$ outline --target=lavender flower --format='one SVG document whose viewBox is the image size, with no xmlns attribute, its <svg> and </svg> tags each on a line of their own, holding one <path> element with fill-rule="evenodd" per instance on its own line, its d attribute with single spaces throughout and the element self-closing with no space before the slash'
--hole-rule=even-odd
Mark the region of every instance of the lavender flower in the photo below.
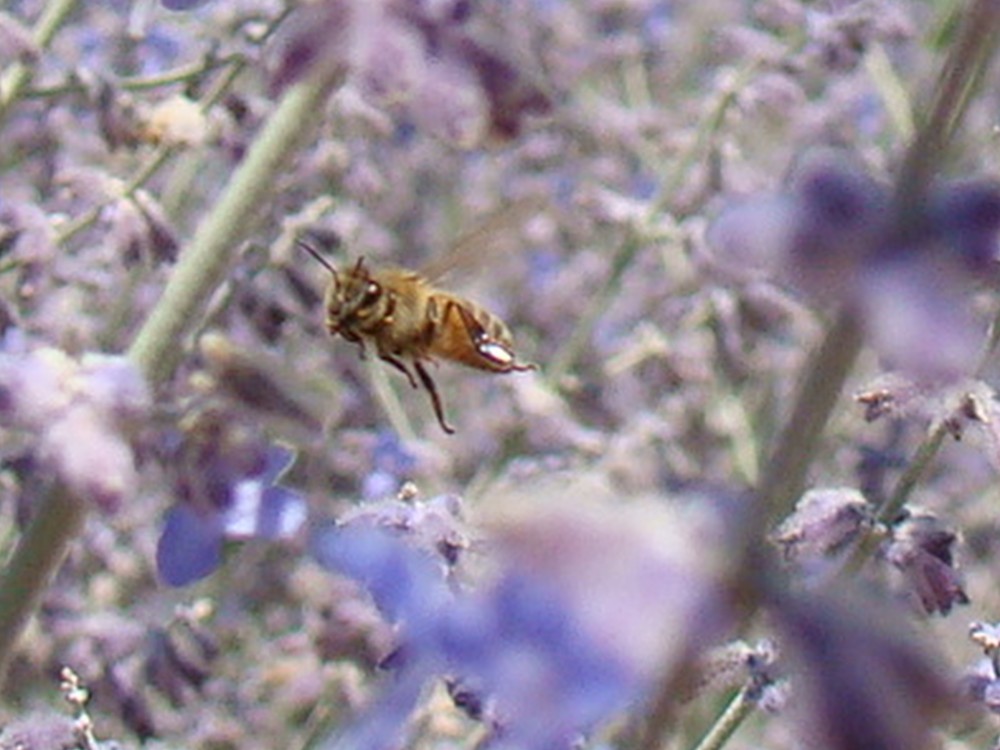
<svg viewBox="0 0 1000 750">
<path fill-rule="evenodd" d="M 22 349 L 8 336 L 6 349 L 0 352 L 0 420 L 7 426 L 31 435 L 34 458 L 42 469 L 53 473 L 78 497 L 106 511 L 117 510 L 124 500 L 136 491 L 137 477 L 132 445 L 132 433 L 150 408 L 148 388 L 139 371 L 125 358 L 90 354 L 77 361 L 56 348 Z"/>
<path fill-rule="evenodd" d="M 960 577 L 954 557 L 953 547 L 958 540 L 958 535 L 931 514 L 924 513 L 919 515 L 911 515 L 892 528 L 892 537 L 886 549 L 886 559 L 902 573 L 908 589 L 917 599 L 926 613 L 948 614 L 955 604 L 967 604 L 969 600 Z"/>
<path fill-rule="evenodd" d="M 547 95 L 510 62 L 475 38 L 466 23 L 472 6 L 466 3 L 427 4 L 410 0 L 378 0 L 370 3 L 357 0 L 325 0 L 299 11 L 283 35 L 277 55 L 274 78 L 275 87 L 284 87 L 315 66 L 342 67 L 353 72 L 366 95 L 387 105 L 407 104 L 415 120 L 434 134 L 466 147 L 489 139 L 506 141 L 518 137 L 526 115 L 547 113 L 552 106 Z"/>
<path fill-rule="evenodd" d="M 1000 628 L 997 624 L 980 622 L 975 622 L 970 625 L 969 638 L 983 650 L 984 657 L 969 670 L 964 677 L 965 694 L 974 701 L 982 704 L 992 713 L 1000 713 Z"/>
<path fill-rule="evenodd" d="M 416 465 L 416 458 L 394 432 L 382 429 L 378 434 L 373 456 L 373 470 L 363 479 L 362 496 L 367 500 L 381 499 L 395 494 Z"/>
<path fill-rule="evenodd" d="M 163 581 L 172 586 L 187 585 L 212 573 L 221 565 L 224 541 L 252 539 L 279 540 L 295 537 L 306 518 L 305 502 L 300 494 L 277 484 L 281 476 L 294 461 L 295 453 L 284 446 L 272 445 L 250 433 L 228 427 L 224 420 L 211 426 L 212 416 L 203 416 L 203 420 L 178 447 L 175 458 L 176 484 L 182 500 L 167 512 L 157 549 L 157 569 Z"/>
<path fill-rule="evenodd" d="M 692 567 L 673 536 L 676 525 L 645 506 L 631 510 L 586 508 L 508 517 L 495 526 L 496 574 L 473 590 L 456 592 L 447 585 L 443 568 L 425 551 L 409 545 L 405 533 L 370 523 L 371 517 L 360 516 L 314 533 L 310 547 L 322 566 L 360 581 L 386 616 L 399 625 L 401 662 L 393 680 L 368 716 L 338 739 L 334 747 L 381 748 L 402 738 L 403 724 L 429 678 L 445 676 L 464 702 L 494 727 L 496 748 L 566 748 L 614 714 L 640 701 L 654 677 L 679 666 L 713 636 L 724 621 L 710 571 Z M 610 547 L 620 551 L 613 561 L 599 553 Z"/>
<path fill-rule="evenodd" d="M 796 679 L 800 681 L 807 704 L 802 727 L 803 735 L 832 750 L 856 750 L 860 748 L 934 748 L 931 730 L 935 720 L 954 706 L 954 697 L 948 676 L 901 626 L 901 621 L 885 601 L 865 600 L 845 601 L 814 597 L 784 598 L 775 609 L 775 616 L 788 640 L 788 648 L 797 663 Z"/>
<path fill-rule="evenodd" d="M 856 316 L 867 332 L 868 340 L 888 364 L 918 379 L 931 382 L 954 379 L 971 371 L 979 351 L 980 328 L 967 303 L 972 288 L 996 279 L 997 235 L 1000 230 L 1000 187 L 988 181 L 942 183 L 934 188 L 924 207 L 909 217 L 893 217 L 888 190 L 856 167 L 829 153 L 805 158 L 786 192 L 737 205 L 722 213 L 710 229 L 709 240 L 723 266 L 747 264 L 803 291 L 818 303 L 839 306 Z"/>
<path fill-rule="evenodd" d="M 438 557 L 448 570 L 458 565 L 461 554 L 472 545 L 471 531 L 467 529 L 463 517 L 464 512 L 462 499 L 454 495 L 441 495 L 426 500 L 399 498 L 365 503 L 342 515 L 339 520 L 340 524 L 374 526 L 392 530 L 405 535 L 413 546 Z"/>
<path fill-rule="evenodd" d="M 781 548 L 786 559 L 816 562 L 818 558 L 838 554 L 871 524 L 871 509 L 866 499 L 856 490 L 846 488 L 810 489 L 798 502 L 794 513 L 784 521 L 774 535 L 774 540 Z"/>
</svg>

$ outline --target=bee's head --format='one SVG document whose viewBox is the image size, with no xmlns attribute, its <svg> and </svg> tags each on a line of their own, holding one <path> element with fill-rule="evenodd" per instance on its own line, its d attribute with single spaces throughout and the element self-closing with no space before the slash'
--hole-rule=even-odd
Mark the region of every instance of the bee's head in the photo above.
<svg viewBox="0 0 1000 750">
<path fill-rule="evenodd" d="M 366 328 L 381 321 L 388 313 L 386 296 L 383 292 L 383 287 L 374 279 L 364 263 L 364 258 L 360 257 L 349 271 L 341 273 L 309 244 L 300 239 L 297 243 L 330 272 L 331 280 L 325 295 L 326 325 L 331 333 L 344 335 L 347 339 L 356 339 L 359 333 L 367 332 Z"/>
<path fill-rule="evenodd" d="M 364 257 L 359 257 L 353 268 L 345 274 L 335 276 L 327 295 L 327 310 L 330 320 L 335 320 L 342 324 L 361 324 L 369 320 L 378 320 L 383 313 L 383 288 L 372 276 L 364 264 Z"/>
</svg>

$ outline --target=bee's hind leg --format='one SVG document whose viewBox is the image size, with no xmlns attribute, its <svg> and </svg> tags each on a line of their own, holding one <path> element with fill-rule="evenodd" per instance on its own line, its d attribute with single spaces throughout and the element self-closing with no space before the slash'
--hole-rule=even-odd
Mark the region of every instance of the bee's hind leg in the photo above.
<svg viewBox="0 0 1000 750">
<path fill-rule="evenodd" d="M 379 358 L 391 365 L 404 374 L 407 378 L 411 386 L 411 387 L 416 388 L 420 387 L 410 371 L 406 366 L 403 361 L 392 355 L 385 353 L 379 353 Z"/>
<path fill-rule="evenodd" d="M 413 365 L 424 387 L 430 396 L 435 414 L 440 425 L 446 434 L 454 434 L 455 430 L 447 422 L 444 416 L 443 406 L 436 386 L 429 374 L 423 366 L 420 361 L 414 361 Z"/>
</svg>

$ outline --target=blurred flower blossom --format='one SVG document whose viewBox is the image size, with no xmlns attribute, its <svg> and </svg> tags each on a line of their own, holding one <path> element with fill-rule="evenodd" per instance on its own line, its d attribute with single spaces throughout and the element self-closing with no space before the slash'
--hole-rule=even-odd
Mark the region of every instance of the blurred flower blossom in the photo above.
<svg viewBox="0 0 1000 750">
<path fill-rule="evenodd" d="M 143 672 L 148 685 L 162 693 L 176 706 L 186 704 L 189 692 L 198 693 L 212 672 L 213 663 L 220 653 L 220 647 L 214 635 L 203 623 L 189 617 L 176 618 L 165 627 L 155 629 L 149 634 L 143 656 Z"/>
<path fill-rule="evenodd" d="M 287 447 L 269 443 L 237 418 L 210 412 L 197 415 L 181 438 L 172 461 L 180 502 L 168 511 L 157 547 L 157 569 L 167 585 L 182 586 L 204 578 L 221 565 L 224 541 L 258 538 L 269 540 L 289 539 L 298 533 L 307 518 L 305 500 L 300 494 L 276 484 L 294 461 L 296 453 Z"/>
<path fill-rule="evenodd" d="M 164 145 L 172 147 L 193 147 L 203 145 L 209 136 L 207 117 L 198 103 L 184 96 L 174 96 L 159 102 L 146 113 L 142 125 L 142 137 L 148 142 L 158 145 Z"/>
<path fill-rule="evenodd" d="M 211 602 L 203 599 L 177 609 L 164 623 L 162 613 L 156 616 L 157 624 L 152 626 L 134 613 L 108 612 L 61 625 L 59 636 L 67 645 L 61 658 L 78 669 L 94 692 L 96 703 L 106 712 L 115 712 L 127 726 L 143 740 L 156 736 L 163 729 L 161 696 L 173 706 L 188 708 L 198 700 L 213 671 L 221 651 L 208 619 L 213 613 Z"/>
<path fill-rule="evenodd" d="M 373 453 L 373 464 L 371 472 L 363 478 L 362 495 L 365 500 L 375 500 L 394 495 L 416 466 L 416 458 L 394 431 L 381 429 L 378 434 Z"/>
<path fill-rule="evenodd" d="M 54 712 L 26 714 L 9 722 L 0 731 L 0 750 L 70 750 L 79 747 L 79 733 L 73 718 Z"/>
<path fill-rule="evenodd" d="M 781 549 L 786 559 L 814 563 L 825 557 L 839 553 L 872 524 L 872 510 L 867 500 L 856 490 L 848 488 L 825 488 L 808 490 L 797 503 L 794 513 L 784 521 L 774 534 L 773 539 Z"/>
<path fill-rule="evenodd" d="M 365 95 L 387 105 L 407 104 L 415 120 L 434 134 L 464 146 L 473 146 L 488 138 L 507 141 L 518 136 L 525 115 L 547 113 L 552 106 L 547 95 L 510 62 L 475 38 L 467 22 L 472 4 L 462 1 L 429 3 L 410 0 L 325 0 L 299 10 L 282 33 L 273 80 L 278 88 L 289 85 L 315 66 L 341 67 L 352 71 Z"/>
<path fill-rule="evenodd" d="M 306 385 L 295 377 L 294 369 L 288 367 L 287 362 L 239 346 L 226 336 L 216 331 L 208 331 L 199 338 L 199 352 L 211 380 L 204 383 L 205 389 L 224 396 L 266 418 L 275 426 L 286 429 L 299 428 L 291 434 L 305 440 L 317 433 L 322 428 L 322 422 L 318 415 L 324 414 L 324 407 Z"/>
<path fill-rule="evenodd" d="M 32 62 L 40 56 L 40 49 L 30 29 L 25 26 L 7 12 L 0 12 L 0 60 L 7 62 L 17 61 L 26 62 Z"/>
<path fill-rule="evenodd" d="M 891 539 L 886 549 L 886 559 L 901 572 L 910 591 L 916 596 L 925 612 L 947 614 L 955 604 L 965 604 L 969 602 L 959 575 L 953 553 L 953 547 L 959 538 L 954 530 L 948 528 L 936 517 L 930 514 L 911 515 L 892 527 Z"/>
<path fill-rule="evenodd" d="M 824 152 L 807 156 L 796 171 L 787 191 L 750 200 L 724 210 L 710 228 L 708 238 L 722 267 L 743 274 L 748 269 L 795 286 L 819 304 L 842 307 L 855 315 L 866 331 L 868 340 L 888 364 L 924 381 L 952 380 L 972 370 L 979 351 L 981 329 L 968 304 L 973 287 L 996 280 L 997 234 L 1000 229 L 1000 186 L 986 181 L 949 182 L 936 185 L 919 215 L 893 217 L 888 189 L 838 155 Z"/>
<path fill-rule="evenodd" d="M 802 694 L 805 699 L 802 732 L 814 744 L 832 750 L 856 750 L 860 748 L 908 748 L 913 750 L 935 747 L 932 733 L 933 723 L 955 705 L 955 696 L 948 676 L 923 648 L 902 627 L 902 619 L 885 600 L 849 600 L 812 597 L 787 597 L 772 611 L 787 640 L 788 649 L 798 668 L 793 673 L 803 689 Z"/>
<path fill-rule="evenodd" d="M 828 9 L 809 8 L 805 15 L 808 42 L 803 52 L 805 57 L 814 57 L 828 70 L 848 71 L 859 64 L 865 53 L 874 43 L 898 41 L 912 36 L 915 32 L 912 21 L 902 5 L 896 2 L 872 2 L 863 0 Z"/>
<path fill-rule="evenodd" d="M 464 708 L 487 719 L 496 730 L 494 747 L 548 750 L 572 747 L 575 741 L 618 712 L 641 700 L 655 678 L 677 669 L 718 635 L 727 620 L 710 559 L 694 555 L 684 523 L 652 506 L 587 508 L 585 502 L 570 507 L 505 514 L 490 525 L 491 574 L 473 590 L 456 590 L 446 584 L 442 569 L 426 551 L 407 543 L 408 539 L 363 515 L 314 532 L 311 547 L 320 565 L 363 583 L 384 615 L 399 624 L 401 663 L 390 685 L 365 718 L 337 741 L 336 747 L 378 748 L 401 739 L 404 724 L 428 679 L 445 676 Z M 611 559 L 603 552 L 617 550 Z"/>
<path fill-rule="evenodd" d="M 0 423 L 32 435 L 34 456 L 40 467 L 56 475 L 78 497 L 107 511 L 114 511 L 136 488 L 137 477 L 131 441 L 132 435 L 151 405 L 148 388 L 140 372 L 125 357 L 91 354 L 75 359 L 58 349 L 46 347 L 25 348 L 8 335 L 0 352 Z"/>
<path fill-rule="evenodd" d="M 472 540 L 463 518 L 464 512 L 462 499 L 456 495 L 444 494 L 426 500 L 398 498 L 365 503 L 343 514 L 338 520 L 340 524 L 371 526 L 392 530 L 406 537 L 411 545 L 441 559 L 447 569 L 453 568 L 458 562 L 460 554 L 470 547 Z"/>
</svg>

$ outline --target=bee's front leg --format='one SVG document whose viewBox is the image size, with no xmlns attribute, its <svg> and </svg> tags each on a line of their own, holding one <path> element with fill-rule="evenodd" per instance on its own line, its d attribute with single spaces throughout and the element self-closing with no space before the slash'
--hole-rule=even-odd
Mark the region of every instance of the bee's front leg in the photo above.
<svg viewBox="0 0 1000 750">
<path fill-rule="evenodd" d="M 339 335 L 345 339 L 345 340 L 358 346 L 359 352 L 359 357 L 362 361 L 367 359 L 367 350 L 364 339 L 360 336 L 345 330 L 337 328 L 338 329 L 331 328 L 331 332 Z"/>
</svg>

